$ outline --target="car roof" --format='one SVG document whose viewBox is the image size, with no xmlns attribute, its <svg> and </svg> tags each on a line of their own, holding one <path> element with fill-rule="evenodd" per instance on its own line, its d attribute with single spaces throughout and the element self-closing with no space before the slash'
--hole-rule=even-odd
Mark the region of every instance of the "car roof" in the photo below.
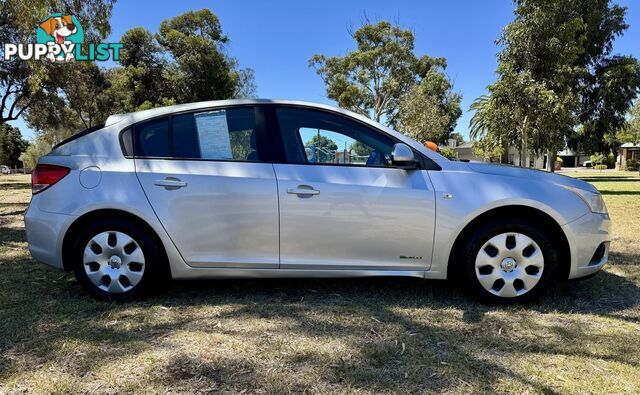
<svg viewBox="0 0 640 395">
<path fill-rule="evenodd" d="M 337 107 L 316 103 L 302 101 L 286 100 L 260 99 L 230 99 L 228 100 L 206 101 L 173 105 L 135 112 L 115 114 L 108 117 L 105 122 L 105 126 L 109 126 L 118 123 L 133 123 L 148 119 L 179 112 L 190 111 L 218 107 L 223 107 L 241 105 L 276 104 L 294 105 L 329 110 L 339 112 L 351 116 L 358 116 L 358 114 Z"/>
</svg>

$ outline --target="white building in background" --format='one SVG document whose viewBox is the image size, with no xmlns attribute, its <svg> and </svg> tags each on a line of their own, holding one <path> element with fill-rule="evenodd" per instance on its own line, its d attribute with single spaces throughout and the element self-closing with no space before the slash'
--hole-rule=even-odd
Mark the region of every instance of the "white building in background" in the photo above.
<svg viewBox="0 0 640 395">
<path fill-rule="evenodd" d="M 585 166 L 585 162 L 590 161 L 590 155 L 583 154 L 581 153 L 577 153 L 569 149 L 565 149 L 565 150 L 558 152 L 558 157 L 562 159 L 562 167 L 581 167 Z"/>
</svg>

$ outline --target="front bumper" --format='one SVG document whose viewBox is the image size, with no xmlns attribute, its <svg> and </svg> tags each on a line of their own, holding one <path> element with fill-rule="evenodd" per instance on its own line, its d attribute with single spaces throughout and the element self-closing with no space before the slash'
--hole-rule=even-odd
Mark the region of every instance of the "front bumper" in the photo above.
<svg viewBox="0 0 640 395">
<path fill-rule="evenodd" d="M 605 214 L 589 213 L 567 224 L 562 227 L 568 239 L 571 252 L 571 266 L 568 279 L 574 279 L 589 276 L 601 270 L 608 261 L 611 222 L 609 216 Z"/>
<path fill-rule="evenodd" d="M 63 269 L 62 250 L 62 244 L 66 230 L 76 217 L 63 214 L 46 212 L 38 209 L 36 204 L 31 203 L 24 216 L 25 230 L 29 250 L 33 258 L 38 261 L 59 269 Z"/>
</svg>

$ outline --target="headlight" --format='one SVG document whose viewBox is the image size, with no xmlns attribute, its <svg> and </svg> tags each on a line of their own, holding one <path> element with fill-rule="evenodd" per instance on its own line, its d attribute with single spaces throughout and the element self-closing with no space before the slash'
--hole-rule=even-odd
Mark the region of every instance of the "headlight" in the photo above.
<svg viewBox="0 0 640 395">
<path fill-rule="evenodd" d="M 562 185 L 565 188 L 572 191 L 580 197 L 590 209 L 594 213 L 608 214 L 607 209 L 601 194 L 588 191 L 570 186 Z"/>
</svg>

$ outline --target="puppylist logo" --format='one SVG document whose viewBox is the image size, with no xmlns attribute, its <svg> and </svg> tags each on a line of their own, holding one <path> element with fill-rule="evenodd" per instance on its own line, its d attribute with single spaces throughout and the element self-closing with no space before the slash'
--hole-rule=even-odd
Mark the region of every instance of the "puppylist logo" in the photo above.
<svg viewBox="0 0 640 395">
<path fill-rule="evenodd" d="M 84 48 L 84 30 L 75 16 L 56 13 L 49 16 L 39 23 L 36 32 L 36 43 L 4 43 L 4 60 L 10 60 L 17 57 L 23 60 L 39 60 L 44 58 L 51 62 L 88 61 L 105 61 L 109 60 L 118 61 L 123 44 L 119 43 L 90 43 Z"/>
</svg>

